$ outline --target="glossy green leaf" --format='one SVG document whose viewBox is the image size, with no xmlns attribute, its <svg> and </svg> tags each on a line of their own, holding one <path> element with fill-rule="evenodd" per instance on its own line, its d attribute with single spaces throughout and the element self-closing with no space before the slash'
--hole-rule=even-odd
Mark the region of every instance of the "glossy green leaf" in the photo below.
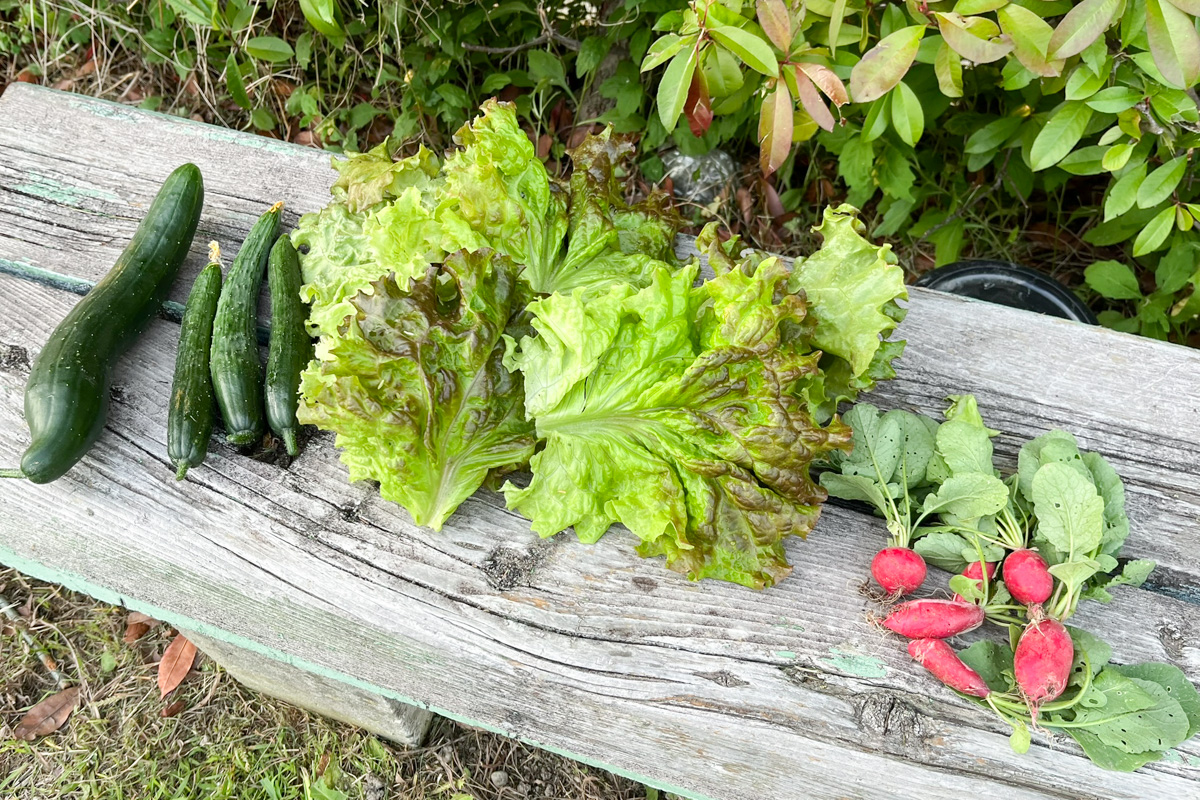
<svg viewBox="0 0 1200 800">
<path fill-rule="evenodd" d="M 981 18 L 963 18 L 960 14 L 935 12 L 940 32 L 948 45 L 956 52 L 964 58 L 975 63 L 988 63 L 998 60 L 1014 50 L 1013 42 L 998 39 L 986 39 L 978 36 L 968 27 L 968 20 Z"/>
<path fill-rule="evenodd" d="M 660 65 L 677 54 L 685 44 L 694 43 L 693 37 L 682 37 L 675 34 L 667 34 L 656 40 L 648 50 L 640 68 L 642 72 L 648 71 Z"/>
<path fill-rule="evenodd" d="M 862 142 L 871 142 L 883 135 L 887 130 L 890 120 L 892 95 L 889 93 L 871 104 L 863 123 Z"/>
<path fill-rule="evenodd" d="M 967 138 L 964 151 L 968 154 L 980 154 L 992 152 L 998 149 L 1010 139 L 1022 125 L 1023 119 L 1019 117 L 1002 117 L 990 122 L 974 132 Z"/>
<path fill-rule="evenodd" d="M 1155 271 L 1156 284 L 1161 291 L 1174 293 L 1184 288 L 1195 273 L 1197 268 L 1197 257 L 1196 244 L 1192 242 L 1177 241 L 1160 260 Z"/>
<path fill-rule="evenodd" d="M 693 47 L 679 52 L 672 58 L 658 86 L 656 99 L 659 118 L 664 128 L 668 131 L 673 130 L 683 108 L 697 63 L 697 49 Z"/>
<path fill-rule="evenodd" d="M 1087 100 L 1102 88 L 1103 88 L 1109 77 L 1107 73 L 1096 75 L 1087 66 L 1080 64 L 1073 70 L 1068 78 L 1065 94 L 1066 100 Z"/>
<path fill-rule="evenodd" d="M 1114 172 L 1124 167 L 1132 154 L 1134 146 L 1128 143 L 1122 143 L 1113 145 L 1107 149 L 1102 161 L 1102 165 L 1105 171 Z"/>
<path fill-rule="evenodd" d="M 1009 5 L 1009 0 L 958 0 L 955 4 L 952 10 L 961 15 L 969 15 L 982 14 L 999 9 L 1003 9 Z"/>
<path fill-rule="evenodd" d="M 753 70 L 770 77 L 779 77 L 778 61 L 769 44 L 758 36 L 744 29 L 719 25 L 709 29 L 709 33 L 715 41 L 729 49 Z"/>
<path fill-rule="evenodd" d="M 226 86 L 232 98 L 238 106 L 244 109 L 250 109 L 252 104 L 247 93 L 235 53 L 231 50 L 227 59 L 224 74 Z"/>
<path fill-rule="evenodd" d="M 715 98 L 729 97 L 744 86 L 744 78 L 739 60 L 729 51 L 718 45 L 706 49 L 703 67 L 710 93 Z"/>
<path fill-rule="evenodd" d="M 1088 98 L 1087 105 L 1094 110 L 1103 113 L 1119 113 L 1136 105 L 1142 98 L 1142 94 L 1133 88 L 1126 86 L 1114 86 L 1099 90 Z"/>
<path fill-rule="evenodd" d="M 580 49 L 575 61 L 575 71 L 576 77 L 580 78 L 592 72 L 600 65 L 612 45 L 607 39 L 597 36 L 588 36 L 581 43 Z"/>
<path fill-rule="evenodd" d="M 924 129 L 924 113 L 921 103 L 916 94 L 907 84 L 901 82 L 894 90 L 894 96 L 891 104 L 892 124 L 900 137 L 907 145 L 914 146 L 921 136 Z"/>
<path fill-rule="evenodd" d="M 195 25 L 208 28 L 217 27 L 218 23 L 217 13 L 218 9 L 216 0 L 166 0 L 167 4 L 189 23 Z"/>
<path fill-rule="evenodd" d="M 1095 262 L 1087 267 L 1084 274 L 1086 284 L 1105 298 L 1116 300 L 1127 300 L 1140 299 L 1142 295 L 1137 278 L 1129 266 L 1120 262 L 1110 260 Z"/>
<path fill-rule="evenodd" d="M 871 102 L 886 94 L 899 83 L 913 63 L 925 30 L 923 26 L 910 26 L 894 32 L 880 41 L 864 55 L 851 71 L 850 93 L 855 103 Z"/>
<path fill-rule="evenodd" d="M 565 68 L 561 59 L 554 54 L 544 50 L 532 49 L 527 52 L 530 77 L 537 83 L 545 82 L 554 85 L 565 87 L 566 83 Z"/>
<path fill-rule="evenodd" d="M 252 123 L 256 129 L 265 131 L 274 129 L 277 125 L 277 121 L 272 113 L 268 110 L 264 108 L 255 108 L 251 114 L 250 118 Z"/>
<path fill-rule="evenodd" d="M 961 97 L 963 93 L 962 64 L 960 58 L 939 35 L 940 40 L 934 62 L 935 72 L 941 92 L 948 97 Z"/>
<path fill-rule="evenodd" d="M 289 61 L 294 55 L 294 49 L 286 42 L 278 37 L 272 36 L 258 36 L 250 39 L 246 42 L 245 49 L 248 54 L 257 59 L 274 63 Z"/>
<path fill-rule="evenodd" d="M 1050 61 L 1047 55 L 1050 40 L 1053 34 L 1053 29 L 1044 19 L 1033 12 L 1021 6 L 1013 4 L 1004 6 L 996 14 L 1003 31 L 1009 35 L 1013 43 L 1015 55 L 1020 63 L 1036 75 L 1047 77 L 1053 77 L 1060 74 L 1064 63 L 1061 59 Z"/>
<path fill-rule="evenodd" d="M 1034 141 L 1030 151 L 1031 168 L 1035 171 L 1044 170 L 1056 164 L 1072 150 L 1081 138 L 1093 113 L 1084 103 L 1076 101 L 1062 103 L 1053 113 L 1050 119 Z"/>
<path fill-rule="evenodd" d="M 1138 189 L 1136 200 L 1138 208 L 1148 208 L 1156 206 L 1172 194 L 1184 176 L 1187 166 L 1188 159 L 1186 155 L 1181 155 L 1156 168 L 1147 176 Z"/>
<path fill-rule="evenodd" d="M 1104 172 L 1103 159 L 1107 152 L 1108 148 L 1096 145 L 1075 149 L 1061 160 L 1056 166 L 1072 175 L 1094 175 Z"/>
<path fill-rule="evenodd" d="M 833 0 L 833 6 L 828 10 L 829 26 L 829 32 L 828 37 L 831 56 L 835 56 L 837 47 L 840 37 L 840 33 L 846 13 L 847 0 Z"/>
<path fill-rule="evenodd" d="M 1176 88 L 1190 88 L 1200 80 L 1200 36 L 1191 17 L 1164 0 L 1146 0 L 1146 28 L 1151 52 L 1155 63 L 1165 79 Z"/>
<path fill-rule="evenodd" d="M 300 0 L 300 7 L 307 22 L 316 30 L 334 42 L 339 42 L 344 39 L 346 32 L 342 24 L 340 10 L 335 0 Z"/>
<path fill-rule="evenodd" d="M 1115 15 L 1121 6 L 1121 0 L 1083 0 L 1070 11 L 1058 24 L 1048 46 L 1048 57 L 1055 59 L 1064 59 L 1078 54 L 1099 38 L 1112 23 Z"/>
<path fill-rule="evenodd" d="M 1174 226 L 1175 214 L 1173 206 L 1167 206 L 1150 220 L 1134 240 L 1132 254 L 1137 257 L 1156 251 L 1162 247 Z"/>
</svg>

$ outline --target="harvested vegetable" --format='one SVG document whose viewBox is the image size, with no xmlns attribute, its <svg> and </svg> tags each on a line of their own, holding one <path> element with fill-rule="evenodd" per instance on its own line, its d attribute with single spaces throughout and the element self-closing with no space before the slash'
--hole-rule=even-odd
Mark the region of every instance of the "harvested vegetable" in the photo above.
<svg viewBox="0 0 1200 800">
<path fill-rule="evenodd" d="M 888 595 L 899 597 L 914 592 L 923 584 L 927 574 L 927 566 L 921 555 L 908 548 L 889 547 L 879 551 L 873 559 L 871 565 L 871 574 Z"/>
<path fill-rule="evenodd" d="M 518 282 L 516 266 L 507 258 L 487 249 L 472 253 L 458 252 L 403 289 L 392 277 L 378 280 L 350 301 L 356 312 L 324 358 L 304 371 L 299 421 L 335 431 L 352 480 L 378 479 L 382 497 L 402 504 L 418 523 L 439 530 L 456 507 L 480 486 L 491 469 L 508 470 L 527 461 L 534 449 L 533 424 L 525 419 L 521 375 L 511 373 L 502 365 L 509 320 L 526 306 L 527 290 Z"/>
<path fill-rule="evenodd" d="M 1039 708 L 1044 702 L 1058 698 L 1066 688 L 1074 658 L 1074 647 L 1070 635 L 1060 622 L 1050 617 L 1030 622 L 1022 633 L 1014 653 L 1014 667 L 1017 684 L 1029 705 L 1032 717 L 1036 720 Z"/>
<path fill-rule="evenodd" d="M 299 428 L 296 413 L 301 372 L 309 362 L 312 352 L 312 342 L 305 329 L 305 309 L 300 297 L 301 280 L 297 255 L 289 238 L 285 236 L 278 239 L 272 248 L 268 260 L 268 280 L 271 303 L 271 324 L 264 391 L 266 416 L 270 429 L 283 440 L 287 453 L 292 456 L 298 455 L 297 439 Z"/>
<path fill-rule="evenodd" d="M 886 520 L 890 534 L 911 537 L 913 546 L 930 564 L 958 574 L 948 581 L 955 600 L 914 599 L 893 607 L 885 625 L 904 634 L 936 636 L 960 628 L 964 605 L 1004 629 L 1003 640 L 984 639 L 956 654 L 949 646 L 910 642 L 910 653 L 943 682 L 1012 726 L 1011 746 L 1020 753 L 1032 746 L 1031 730 L 1061 731 L 1074 738 L 1093 762 L 1109 770 L 1132 770 L 1159 759 L 1200 731 L 1200 695 L 1177 666 L 1165 664 L 1112 665 L 1112 649 L 1096 636 L 1064 624 L 1082 599 L 1111 600 L 1111 587 L 1141 585 L 1155 565 L 1147 560 L 1117 561 L 1129 528 L 1121 479 L 1100 455 L 1080 451 L 1072 434 L 1052 430 L 1021 447 L 1017 473 L 1001 479 L 992 464 L 991 430 L 984 425 L 973 396 L 954 397 L 942 423 L 904 411 L 880 412 L 862 403 L 845 416 L 854 427 L 855 451 L 846 457 L 835 451 L 830 461 L 839 471 L 823 473 L 820 483 L 838 496 L 871 504 Z M 996 564 L 1003 560 L 1001 579 L 996 577 Z"/>
<path fill-rule="evenodd" d="M 945 685 L 958 692 L 975 697 L 984 698 L 990 694 L 990 689 L 979 674 L 962 662 L 958 655 L 946 642 L 939 638 L 924 638 L 911 641 L 908 646 L 909 655 L 928 670 Z"/>
<path fill-rule="evenodd" d="M 203 205 L 203 181 L 198 167 L 185 163 L 167 177 L 134 235 L 109 272 L 71 310 L 53 332 L 32 365 L 24 396 L 25 417 L 31 431 L 31 442 L 22 459 L 20 469 L 0 471 L 4 477 L 24 477 L 35 483 L 46 483 L 62 476 L 88 452 L 104 428 L 108 410 L 112 369 L 120 355 L 126 351 L 158 311 L 189 250 Z"/>
<path fill-rule="evenodd" d="M 271 248 L 277 237 L 283 202 L 274 205 L 258 219 L 248 234 L 231 267 L 222 289 L 214 326 L 210 368 L 215 392 L 229 442 L 238 445 L 248 445 L 258 440 L 264 432 L 263 377 L 257 342 L 257 303 Z"/>
<path fill-rule="evenodd" d="M 441 163 L 427 151 L 394 163 L 385 147 L 334 164 L 340 174 L 330 206 L 302 219 L 296 234 L 317 357 L 302 374 L 300 419 L 334 431 L 353 480 L 377 479 L 383 496 L 402 503 L 417 522 L 437 527 L 489 476 L 522 467 L 540 437 L 546 447 L 532 459 L 533 479 L 528 487 L 505 486 L 506 499 L 546 536 L 573 525 L 584 541 L 595 541 L 615 522 L 625 522 L 642 540 L 638 550 L 696 578 L 715 577 L 763 588 L 789 574 L 781 540 L 810 531 L 826 494 L 807 475 L 812 458 L 847 443 L 848 432 L 833 414 L 836 405 L 888 377 L 903 343 L 882 341 L 902 316 L 903 274 L 888 249 L 867 242 L 853 208 L 826 209 L 822 248 L 790 269 L 762 253 L 741 256 L 738 241 L 720 242 L 713 226 L 699 241 L 718 277 L 695 287 L 699 265 L 677 268 L 672 249 L 678 219 L 659 193 L 631 206 L 616 175 L 632 150 L 629 140 L 606 130 L 572 150 L 569 182 L 552 181 L 509 106 L 492 102 L 454 137 L 460 147 Z M 511 273 L 516 285 L 496 282 Z"/>
<path fill-rule="evenodd" d="M 1049 599 L 1053 590 L 1053 577 L 1047 567 L 1045 561 L 1037 551 L 1026 548 L 1021 548 L 1011 552 L 1003 561 L 1003 580 L 1013 599 L 1022 604 L 1041 604 Z"/>
<path fill-rule="evenodd" d="M 217 242 L 211 242 L 209 262 L 197 277 L 189 294 L 182 319 L 173 380 L 167 432 L 168 456 L 176 469 L 176 480 L 182 480 L 189 469 L 202 463 L 207 454 L 213 426 L 214 397 L 210 373 L 210 352 L 214 320 L 222 283 L 220 252 Z"/>
<path fill-rule="evenodd" d="M 983 624 L 985 616 L 984 610 L 979 606 L 969 603 L 929 598 L 903 602 L 893 607 L 881 624 L 893 632 L 914 639 L 945 639 L 973 630 Z"/>
</svg>

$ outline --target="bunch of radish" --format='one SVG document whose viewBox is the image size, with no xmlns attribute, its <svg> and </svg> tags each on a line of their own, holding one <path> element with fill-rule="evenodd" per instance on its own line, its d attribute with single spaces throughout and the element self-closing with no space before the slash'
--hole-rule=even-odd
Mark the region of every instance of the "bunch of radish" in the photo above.
<svg viewBox="0 0 1200 800">
<path fill-rule="evenodd" d="M 909 655 L 952 691 L 998 715 L 1014 729 L 1010 742 L 1019 753 L 1031 746 L 1031 729 L 1058 730 L 1076 739 L 1091 759 L 1109 769 L 1133 769 L 1158 758 L 1200 728 L 1200 695 L 1176 666 L 1164 664 L 1117 666 L 1107 664 L 1113 650 L 1091 634 L 1065 625 L 1083 599 L 1109 600 L 1111 586 L 1139 586 L 1153 568 L 1153 562 L 1116 560 L 1128 531 L 1122 480 L 1102 456 L 1080 450 L 1073 435 L 1054 430 L 1023 445 L 1016 472 L 1004 478 L 993 468 L 991 437 L 999 433 L 986 427 L 971 395 L 954 397 L 942 423 L 900 409 L 883 413 L 869 404 L 857 404 L 844 417 L 853 430 L 854 450 L 831 459 L 831 470 L 820 475 L 821 485 L 834 497 L 871 506 L 886 522 L 888 542 L 871 560 L 870 572 L 879 589 L 865 592 L 882 605 L 881 627 L 907 639 Z M 983 627 L 989 622 L 1006 632 L 1004 640 L 986 637 L 960 651 L 947 640 Z M 931 566 L 951 571 L 950 596 L 923 591 Z M 1160 724 L 1173 715 L 1190 720 L 1185 731 Z M 1087 713 L 1098 706 L 1115 710 L 1110 714 Z"/>
</svg>

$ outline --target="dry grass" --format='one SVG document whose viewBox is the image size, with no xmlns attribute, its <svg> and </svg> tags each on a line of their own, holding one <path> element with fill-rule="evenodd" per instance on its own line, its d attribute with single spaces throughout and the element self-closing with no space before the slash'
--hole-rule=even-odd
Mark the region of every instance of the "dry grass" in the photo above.
<svg viewBox="0 0 1200 800">
<path fill-rule="evenodd" d="M 161 701 L 155 684 L 157 662 L 174 632 L 159 625 L 131 646 L 123 642 L 127 612 L 9 570 L 0 570 L 0 593 L 20 611 L 21 620 L 0 625 L 0 798 L 19 800 L 59 798 L 98 800 L 164 800 L 242 798 L 324 800 L 522 800 L 529 797 L 563 800 L 639 800 L 656 794 L 635 783 L 499 736 L 437 719 L 424 748 L 403 749 L 355 728 L 336 723 L 239 686 L 213 662 L 204 658 L 179 690 Z M 13 739 L 13 729 L 29 707 L 57 689 L 45 665 L 24 639 L 23 631 L 48 652 L 68 683 L 82 688 L 80 705 L 62 730 L 31 743 Z"/>
</svg>

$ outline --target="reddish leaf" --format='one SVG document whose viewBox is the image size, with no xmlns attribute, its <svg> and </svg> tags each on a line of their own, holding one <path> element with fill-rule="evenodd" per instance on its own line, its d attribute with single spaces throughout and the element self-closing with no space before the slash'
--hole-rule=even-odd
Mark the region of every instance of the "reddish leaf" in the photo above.
<svg viewBox="0 0 1200 800">
<path fill-rule="evenodd" d="M 759 128 L 760 154 L 760 165 L 764 175 L 770 175 L 782 165 L 790 150 L 793 130 L 793 104 L 785 82 L 778 81 L 774 90 L 766 96 L 762 104 Z"/>
<path fill-rule="evenodd" d="M 168 718 L 176 716 L 184 709 L 186 703 L 182 700 L 176 700 L 162 709 L 160 712 L 160 716 L 164 718 Z"/>
<path fill-rule="evenodd" d="M 157 682 L 162 698 L 178 687 L 190 672 L 197 653 L 196 646 L 187 639 L 180 632 L 167 648 L 159 664 Z"/>
<path fill-rule="evenodd" d="M 31 83 L 35 84 L 39 82 L 38 78 L 30 69 L 23 69 L 16 75 L 16 81 L 19 82 Z"/>
<path fill-rule="evenodd" d="M 711 124 L 713 117 L 707 83 L 702 70 L 696 70 L 693 75 L 684 107 L 684 113 L 688 121 L 692 134 L 697 137 L 703 136 Z"/>
<path fill-rule="evenodd" d="M 796 76 L 798 98 L 801 104 L 816 123 L 826 131 L 832 131 L 835 124 L 834 117 L 820 96 L 816 88 L 805 72 L 797 69 Z"/>
<path fill-rule="evenodd" d="M 544 160 L 549 156 L 553 142 L 552 137 L 548 134 L 542 134 L 539 138 L 536 144 L 538 158 Z"/>
<path fill-rule="evenodd" d="M 777 48 L 785 53 L 789 52 L 792 38 L 791 29 L 791 18 L 786 4 L 781 0 L 757 0 L 756 6 L 758 22 L 771 41 Z"/>
<path fill-rule="evenodd" d="M 839 107 L 848 103 L 850 99 L 848 92 L 844 84 L 832 70 L 820 64 L 802 63 L 797 65 L 797 69 L 802 71 L 833 103 Z"/>
<path fill-rule="evenodd" d="M 771 184 L 764 181 L 764 191 L 767 210 L 771 217 L 776 219 L 784 215 L 785 211 L 780 198 L 776 190 Z"/>
<path fill-rule="evenodd" d="M 79 687 L 71 687 L 48 697 L 35 705 L 23 716 L 14 731 L 16 737 L 28 741 L 50 734 L 62 727 L 78 704 L 80 691 Z"/>
<path fill-rule="evenodd" d="M 132 644 L 138 640 L 153 627 L 157 625 L 158 621 L 140 612 L 131 612 L 127 618 L 127 625 L 123 639 L 124 643 L 128 644 Z"/>
<path fill-rule="evenodd" d="M 744 221 L 747 225 L 753 220 L 753 207 L 754 203 L 749 191 L 744 187 L 739 187 L 734 194 Z"/>
</svg>

